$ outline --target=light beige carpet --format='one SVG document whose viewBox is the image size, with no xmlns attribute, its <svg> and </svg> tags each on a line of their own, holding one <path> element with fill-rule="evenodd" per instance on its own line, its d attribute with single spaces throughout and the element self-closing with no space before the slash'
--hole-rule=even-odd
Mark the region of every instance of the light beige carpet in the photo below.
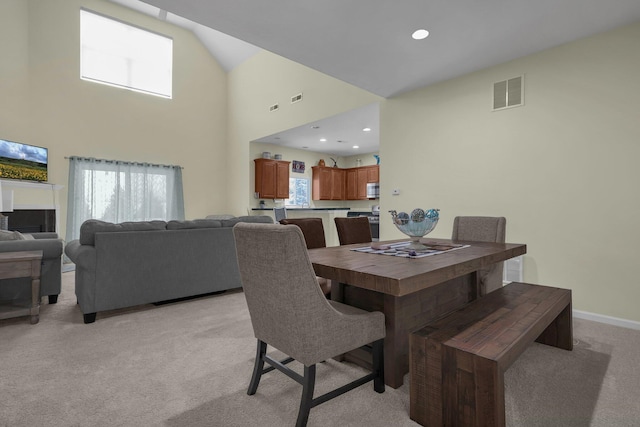
<svg viewBox="0 0 640 427">
<path fill-rule="evenodd" d="M 75 301 L 72 272 L 63 274 L 63 291 L 57 305 L 42 305 L 40 324 L 30 325 L 26 317 L 0 321 L 0 426 L 286 426 L 294 426 L 302 387 L 277 371 L 264 375 L 256 396 L 246 396 L 255 351 L 255 342 L 243 294 L 239 291 L 161 306 L 144 306 L 98 314 L 96 323 L 85 325 Z M 640 426 L 640 332 L 577 319 L 574 323 L 575 349 L 569 352 L 537 344 L 530 347 L 506 373 L 507 422 L 511 426 Z M 388 387 L 384 394 L 375 394 L 370 383 L 311 410 L 309 426 L 415 426 L 408 416 L 409 387 L 405 376 L 405 385 L 395 390 Z M 318 368 L 316 395 L 362 375 L 361 368 L 329 360 Z"/>
</svg>

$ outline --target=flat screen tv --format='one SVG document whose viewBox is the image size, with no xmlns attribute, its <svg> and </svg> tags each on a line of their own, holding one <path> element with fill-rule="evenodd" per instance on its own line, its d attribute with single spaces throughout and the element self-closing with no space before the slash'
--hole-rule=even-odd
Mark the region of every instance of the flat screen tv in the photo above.
<svg viewBox="0 0 640 427">
<path fill-rule="evenodd" d="M 48 180 L 48 151 L 46 148 L 0 139 L 0 179 L 9 179 L 45 182 Z"/>
</svg>

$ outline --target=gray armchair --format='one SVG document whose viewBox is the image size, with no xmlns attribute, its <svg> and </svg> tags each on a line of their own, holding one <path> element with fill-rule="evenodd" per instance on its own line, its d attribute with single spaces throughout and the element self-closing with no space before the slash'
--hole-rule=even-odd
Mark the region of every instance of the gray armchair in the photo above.
<svg viewBox="0 0 640 427">
<path fill-rule="evenodd" d="M 324 296 L 318 284 L 306 247 L 301 228 L 291 225 L 279 225 L 239 223 L 234 228 L 237 256 L 242 283 L 257 343 L 257 349 L 253 373 L 248 391 L 249 396 L 256 393 L 262 374 L 277 369 L 302 385 L 303 389 L 296 427 L 306 426 L 310 409 L 369 381 L 374 380 L 374 391 L 384 393 L 383 340 L 385 333 L 384 315 L 379 312 L 369 312 L 328 300 Z M 371 373 L 340 388 L 314 398 L 316 364 L 371 343 L 373 348 L 364 347 L 372 352 L 373 368 Z M 268 344 L 291 357 L 278 362 L 266 354 Z M 295 360 L 304 365 L 304 377 L 284 365 Z M 264 362 L 272 366 L 264 369 Z"/>
<path fill-rule="evenodd" d="M 14 240 L 0 241 L 0 252 L 8 252 L 42 250 L 43 254 L 41 269 L 40 290 L 40 297 L 47 296 L 50 305 L 56 303 L 61 290 L 61 282 L 63 242 L 55 232 L 45 232 L 41 233 L 31 233 L 34 239 L 22 240 Z M 2 292 L 1 298 L 12 299 L 16 298 L 24 292 L 30 292 L 31 287 L 29 278 L 21 278 L 19 279 L 7 279 L 3 281 Z"/>
<path fill-rule="evenodd" d="M 454 218 L 454 222 L 452 234 L 452 240 L 457 241 L 505 243 L 506 219 L 503 217 L 459 216 Z M 481 295 L 485 295 L 490 292 L 502 287 L 504 262 L 500 262 L 479 271 L 480 275 Z"/>
</svg>

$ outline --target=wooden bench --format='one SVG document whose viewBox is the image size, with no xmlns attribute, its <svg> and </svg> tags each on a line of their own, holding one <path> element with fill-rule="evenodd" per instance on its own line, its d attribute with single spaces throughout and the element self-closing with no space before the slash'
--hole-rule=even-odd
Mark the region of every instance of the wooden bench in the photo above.
<svg viewBox="0 0 640 427">
<path fill-rule="evenodd" d="M 410 418 L 424 426 L 505 426 L 504 372 L 530 344 L 535 341 L 572 351 L 573 342 L 572 328 L 571 290 L 514 282 L 483 297 L 433 322 L 410 335 Z"/>
</svg>

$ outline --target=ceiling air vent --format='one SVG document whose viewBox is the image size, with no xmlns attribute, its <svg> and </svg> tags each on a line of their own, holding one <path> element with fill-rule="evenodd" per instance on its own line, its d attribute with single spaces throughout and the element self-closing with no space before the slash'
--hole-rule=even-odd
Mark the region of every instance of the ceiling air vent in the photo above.
<svg viewBox="0 0 640 427">
<path fill-rule="evenodd" d="M 277 111 L 279 108 L 279 104 L 274 104 L 270 106 L 269 109 L 270 112 Z"/>
<path fill-rule="evenodd" d="M 523 105 L 524 95 L 523 91 L 524 87 L 523 80 L 524 76 L 521 76 L 494 83 L 493 88 L 493 111 Z"/>
<path fill-rule="evenodd" d="M 302 100 L 304 94 L 300 93 L 296 95 L 291 97 L 291 102 L 292 104 L 298 102 Z"/>
</svg>

